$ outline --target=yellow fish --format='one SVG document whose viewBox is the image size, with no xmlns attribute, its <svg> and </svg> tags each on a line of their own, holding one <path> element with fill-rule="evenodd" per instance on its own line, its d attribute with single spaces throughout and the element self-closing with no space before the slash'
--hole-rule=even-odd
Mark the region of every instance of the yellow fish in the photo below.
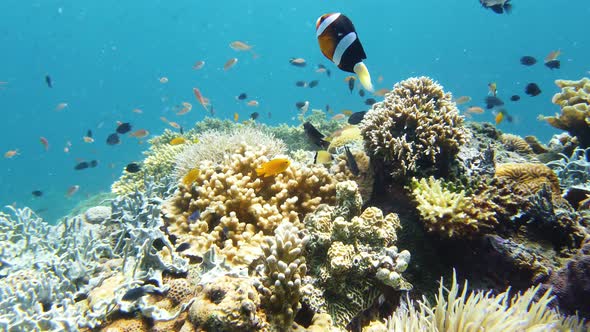
<svg viewBox="0 0 590 332">
<path fill-rule="evenodd" d="M 197 168 L 193 168 L 183 177 L 182 182 L 184 185 L 188 187 L 189 186 L 198 178 L 200 174 L 200 170 Z"/>
<path fill-rule="evenodd" d="M 332 160 L 332 156 L 328 151 L 322 150 L 318 151 L 317 151 L 314 158 L 314 163 L 317 164 L 327 164 L 331 163 Z"/>
<path fill-rule="evenodd" d="M 290 164 L 290 160 L 285 158 L 275 158 L 263 164 L 255 170 L 258 176 L 268 177 L 270 176 L 274 176 L 286 170 Z"/>
<path fill-rule="evenodd" d="M 177 137 L 175 138 L 174 138 L 169 142 L 171 146 L 172 145 L 178 145 L 186 143 L 186 139 L 182 137 Z"/>
</svg>

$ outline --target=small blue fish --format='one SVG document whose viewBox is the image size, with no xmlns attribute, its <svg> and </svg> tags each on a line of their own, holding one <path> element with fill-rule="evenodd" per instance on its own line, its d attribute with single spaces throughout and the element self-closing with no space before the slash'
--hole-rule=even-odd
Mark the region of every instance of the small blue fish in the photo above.
<svg viewBox="0 0 590 332">
<path fill-rule="evenodd" d="M 200 218 L 200 212 L 199 210 L 195 210 L 189 217 L 188 220 L 189 222 L 193 222 Z"/>
</svg>

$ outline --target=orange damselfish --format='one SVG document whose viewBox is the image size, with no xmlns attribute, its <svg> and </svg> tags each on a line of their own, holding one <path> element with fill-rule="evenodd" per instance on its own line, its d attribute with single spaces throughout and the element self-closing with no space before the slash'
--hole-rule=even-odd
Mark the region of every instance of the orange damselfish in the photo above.
<svg viewBox="0 0 590 332">
<path fill-rule="evenodd" d="M 258 176 L 268 177 L 270 176 L 274 176 L 285 171 L 290 164 L 290 160 L 285 158 L 276 158 L 261 165 L 260 167 L 256 168 L 256 172 Z"/>
</svg>

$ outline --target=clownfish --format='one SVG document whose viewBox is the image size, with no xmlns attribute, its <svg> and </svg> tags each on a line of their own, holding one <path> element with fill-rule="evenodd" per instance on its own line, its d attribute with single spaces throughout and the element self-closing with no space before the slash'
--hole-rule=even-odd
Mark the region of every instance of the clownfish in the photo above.
<svg viewBox="0 0 590 332">
<path fill-rule="evenodd" d="M 363 87 L 370 92 L 374 91 L 369 72 L 362 60 L 367 58 L 365 52 L 356 32 L 352 21 L 347 17 L 340 13 L 328 13 L 319 17 L 316 23 L 316 32 L 321 52 L 342 70 L 347 72 L 356 73 Z"/>
</svg>

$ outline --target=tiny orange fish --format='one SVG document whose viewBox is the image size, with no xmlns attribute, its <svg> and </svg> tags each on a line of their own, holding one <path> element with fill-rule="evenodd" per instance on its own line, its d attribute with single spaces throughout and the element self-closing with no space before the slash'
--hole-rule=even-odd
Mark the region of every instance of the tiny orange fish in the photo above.
<svg viewBox="0 0 590 332">
<path fill-rule="evenodd" d="M 93 143 L 94 141 L 94 139 L 93 138 L 88 136 L 84 136 L 83 139 L 84 142 L 87 143 Z"/>
<path fill-rule="evenodd" d="M 238 122 L 239 116 L 240 115 L 236 112 L 237 113 L 234 113 L 233 117 L 235 122 Z"/>
<path fill-rule="evenodd" d="M 45 151 L 48 151 L 49 147 L 49 143 L 47 139 L 48 138 L 42 137 L 40 137 L 40 141 L 41 143 L 44 147 Z"/>
<path fill-rule="evenodd" d="M 189 186 L 196 181 L 200 174 L 200 170 L 197 168 L 193 168 L 183 177 L 182 182 L 184 185 L 188 187 Z"/>
<path fill-rule="evenodd" d="M 133 109 L 132 112 L 137 114 L 141 114 L 144 112 L 140 109 L 136 108 L 137 109 Z"/>
<path fill-rule="evenodd" d="M 190 103 L 186 102 L 182 102 L 183 106 L 184 106 L 180 111 L 175 114 L 178 115 L 183 115 L 191 111 L 192 107 L 192 105 Z"/>
<path fill-rule="evenodd" d="M 199 89 L 195 87 L 194 89 L 193 87 L 193 92 L 196 98 L 206 111 L 208 111 L 207 106 L 206 108 L 207 102 L 201 93 Z"/>
<path fill-rule="evenodd" d="M 455 103 L 458 105 L 464 104 L 472 100 L 472 98 L 468 96 L 462 96 L 455 99 Z"/>
<path fill-rule="evenodd" d="M 382 75 L 379 75 L 377 79 L 378 84 L 379 83 L 382 83 L 384 79 Z"/>
<path fill-rule="evenodd" d="M 381 96 L 385 96 L 385 94 L 387 94 L 390 90 L 386 88 L 381 88 L 383 89 L 380 89 L 374 92 L 373 95 L 383 97 Z"/>
<path fill-rule="evenodd" d="M 545 58 L 545 62 L 549 62 L 557 59 L 561 53 L 561 51 L 559 50 L 553 50 L 555 51 L 551 51 Z"/>
<path fill-rule="evenodd" d="M 253 46 L 251 46 L 241 41 L 234 41 L 229 44 L 229 45 L 233 50 L 240 51 L 247 51 L 251 50 Z"/>
<path fill-rule="evenodd" d="M 160 120 L 167 124 L 169 123 L 169 121 L 166 117 L 162 116 L 161 115 Z"/>
<path fill-rule="evenodd" d="M 66 108 L 67 106 L 68 108 L 68 103 L 64 102 L 60 102 L 62 103 L 57 104 L 57 107 L 56 105 L 55 111 L 60 111 Z"/>
<path fill-rule="evenodd" d="M 338 113 L 331 117 L 331 121 L 332 120 L 338 121 L 344 119 L 346 116 L 343 114 L 342 113 Z"/>
<path fill-rule="evenodd" d="M 503 112 L 499 112 L 495 117 L 495 121 L 496 125 L 499 125 L 502 121 L 504 118 L 504 114 Z"/>
<path fill-rule="evenodd" d="M 80 186 L 78 185 L 74 185 L 67 189 L 66 196 L 70 197 L 74 195 L 80 188 Z"/>
<path fill-rule="evenodd" d="M 259 102 L 255 100 L 252 100 L 248 102 L 247 105 L 248 106 L 255 107 L 259 106 Z"/>
<path fill-rule="evenodd" d="M 263 164 L 257 168 L 255 170 L 258 176 L 268 177 L 270 176 L 274 176 L 283 172 L 288 168 L 290 164 L 290 160 L 285 158 L 275 158 Z"/>
<path fill-rule="evenodd" d="M 149 131 L 148 131 L 145 129 L 140 129 L 130 134 L 130 136 L 138 138 L 143 138 L 149 135 Z"/>
<path fill-rule="evenodd" d="M 15 156 L 19 154 L 18 149 L 13 149 L 15 150 L 10 150 L 4 153 L 4 157 L 9 159 L 14 157 Z"/>
<path fill-rule="evenodd" d="M 163 84 L 165 84 L 169 82 L 169 79 L 166 77 L 161 77 L 160 79 L 159 77 L 159 82 Z"/>
<path fill-rule="evenodd" d="M 175 137 L 177 138 L 173 138 L 169 143 L 171 145 L 178 145 L 186 143 L 186 139 L 182 137 Z"/>
<path fill-rule="evenodd" d="M 182 127 L 179 124 L 173 121 L 169 121 L 168 124 L 174 128 L 176 129 L 180 129 Z"/>
<path fill-rule="evenodd" d="M 480 114 L 484 113 L 484 109 L 480 107 L 476 106 L 470 106 L 466 111 L 467 113 L 476 114 Z"/>
<path fill-rule="evenodd" d="M 203 68 L 205 64 L 205 61 L 201 60 L 196 62 L 195 63 L 193 66 L 194 71 L 195 70 L 199 70 Z"/>
<path fill-rule="evenodd" d="M 238 61 L 238 59 L 236 58 L 231 58 L 224 64 L 223 69 L 226 71 L 233 67 Z"/>
</svg>

